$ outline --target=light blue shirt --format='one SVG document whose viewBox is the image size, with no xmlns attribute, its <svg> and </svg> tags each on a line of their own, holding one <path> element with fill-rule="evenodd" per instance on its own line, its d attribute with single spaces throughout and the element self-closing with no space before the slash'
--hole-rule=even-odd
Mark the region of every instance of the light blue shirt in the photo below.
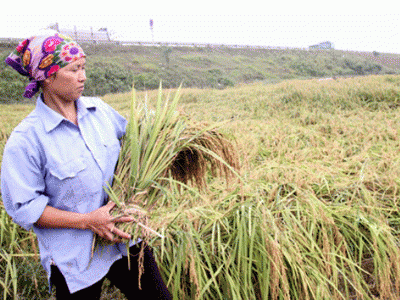
<svg viewBox="0 0 400 300">
<path fill-rule="evenodd" d="M 126 245 L 118 244 L 102 247 L 91 256 L 91 252 L 94 235 L 91 230 L 67 229 L 51 229 L 41 228 L 35 225 L 47 205 L 63 210 L 81 213 L 87 213 L 95 210 L 107 203 L 107 195 L 103 188 L 106 182 L 111 182 L 120 149 L 120 138 L 125 134 L 126 120 L 112 108 L 98 98 L 82 97 L 76 101 L 78 117 L 78 127 L 45 105 L 40 95 L 35 108 L 14 130 L 10 136 L 4 149 L 1 173 L 1 191 L 5 209 L 15 222 L 27 230 L 32 228 L 38 239 L 42 264 L 50 278 L 50 263 L 56 264 L 64 276 L 71 293 L 92 285 L 106 275 L 112 263 L 121 257 Z"/>
</svg>

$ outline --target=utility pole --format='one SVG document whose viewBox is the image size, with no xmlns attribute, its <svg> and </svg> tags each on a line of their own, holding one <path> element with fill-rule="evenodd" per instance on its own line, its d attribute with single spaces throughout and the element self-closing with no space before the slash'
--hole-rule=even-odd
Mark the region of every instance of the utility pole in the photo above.
<svg viewBox="0 0 400 300">
<path fill-rule="evenodd" d="M 152 36 L 152 41 L 154 44 L 154 35 L 153 26 L 154 24 L 153 19 L 150 19 L 150 28 Z"/>
</svg>

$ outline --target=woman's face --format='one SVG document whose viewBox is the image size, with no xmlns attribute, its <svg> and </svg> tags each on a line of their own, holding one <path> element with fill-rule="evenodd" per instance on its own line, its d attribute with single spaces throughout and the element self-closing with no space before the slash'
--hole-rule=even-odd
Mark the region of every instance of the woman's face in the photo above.
<svg viewBox="0 0 400 300">
<path fill-rule="evenodd" d="M 45 86 L 48 92 L 52 93 L 59 97 L 64 101 L 75 101 L 81 96 L 84 89 L 84 84 L 86 80 L 85 65 L 86 61 L 84 57 L 83 57 L 71 63 L 57 71 L 54 77 L 53 76 L 45 80 L 47 84 Z"/>
</svg>

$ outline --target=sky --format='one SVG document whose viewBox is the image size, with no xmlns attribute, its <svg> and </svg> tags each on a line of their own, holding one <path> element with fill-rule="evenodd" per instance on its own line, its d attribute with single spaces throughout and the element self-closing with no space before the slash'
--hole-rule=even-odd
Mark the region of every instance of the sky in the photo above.
<svg viewBox="0 0 400 300">
<path fill-rule="evenodd" d="M 223 44 L 228 45 L 252 45 L 274 47 L 307 48 L 311 45 L 326 41 L 332 42 L 336 50 L 373 51 L 392 53 L 400 53 L 400 12 L 393 0 L 368 1 L 350 0 L 321 1 L 309 0 L 286 1 L 282 0 L 269 1 L 255 0 L 234 1 L 216 0 L 189 1 L 175 0 L 165 1 L 153 0 L 141 1 L 113 0 L 109 1 L 75 0 L 53 2 L 21 0 L 16 7 L 11 0 L 1 6 L 0 15 L 0 37 L 26 38 L 36 34 L 57 21 L 60 28 L 75 28 L 85 30 L 107 27 L 113 39 L 123 41 L 140 41 Z M 153 19 L 153 29 L 150 28 L 150 19 Z"/>
</svg>

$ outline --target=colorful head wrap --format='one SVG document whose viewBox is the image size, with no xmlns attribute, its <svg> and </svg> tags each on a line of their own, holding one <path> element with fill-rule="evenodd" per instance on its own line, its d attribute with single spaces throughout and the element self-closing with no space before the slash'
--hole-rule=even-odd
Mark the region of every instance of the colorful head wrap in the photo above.
<svg viewBox="0 0 400 300">
<path fill-rule="evenodd" d="M 32 37 L 21 42 L 13 52 L 6 58 L 5 62 L 21 74 L 21 75 L 29 77 L 30 82 L 25 89 L 24 97 L 32 98 L 35 93 L 39 91 L 39 82 L 49 77 L 60 69 L 80 58 L 85 56 L 83 49 L 74 41 L 69 37 L 56 33 L 55 35 L 37 36 Z"/>
</svg>

